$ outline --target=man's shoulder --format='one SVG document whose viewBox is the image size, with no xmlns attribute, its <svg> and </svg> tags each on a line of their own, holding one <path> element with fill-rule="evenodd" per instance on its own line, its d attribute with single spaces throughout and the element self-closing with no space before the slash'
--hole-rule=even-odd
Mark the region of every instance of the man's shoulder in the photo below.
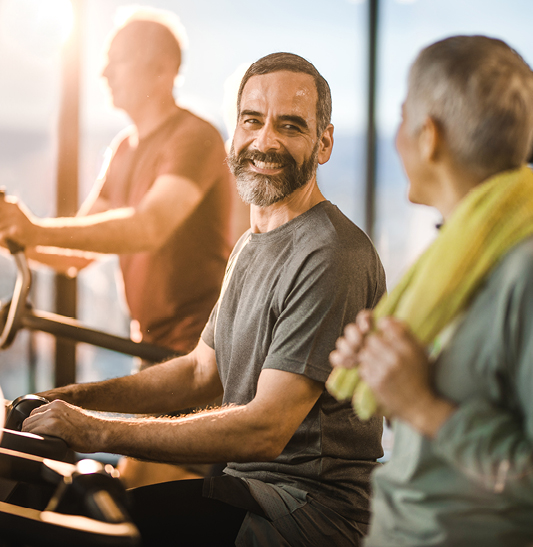
<svg viewBox="0 0 533 547">
<path fill-rule="evenodd" d="M 533 268 L 533 235 L 526 238 L 512 248 L 504 258 L 503 263 L 503 268 L 514 269 L 518 269 L 520 273 L 525 271 L 530 272 Z"/>
<path fill-rule="evenodd" d="M 135 139 L 136 135 L 136 130 L 134 125 L 130 124 L 119 131 L 112 140 L 109 147 L 113 150 L 117 150 L 122 147 L 126 146 L 130 147 L 130 139 Z"/>
<path fill-rule="evenodd" d="M 297 230 L 296 237 L 300 240 L 306 240 L 316 248 L 331 252 L 347 251 L 367 252 L 378 255 L 370 239 L 361 228 L 340 211 L 338 207 L 328 201 L 323 201 L 312 209 Z"/>
<path fill-rule="evenodd" d="M 176 117 L 176 120 L 173 128 L 174 132 L 186 132 L 189 138 L 199 137 L 219 144 L 223 144 L 222 136 L 219 131 L 211 122 L 187 109 L 181 108 L 180 111 L 180 115 Z"/>
<path fill-rule="evenodd" d="M 371 280 L 372 284 L 376 283 L 378 287 L 385 287 L 385 273 L 378 253 L 368 236 L 353 222 L 348 218 L 335 206 L 329 202 L 323 202 L 313 209 L 308 216 L 293 233 L 291 257 L 288 261 L 288 267 L 300 271 L 315 270 L 332 279 L 333 283 L 350 282 L 356 279 L 361 280 Z"/>
</svg>

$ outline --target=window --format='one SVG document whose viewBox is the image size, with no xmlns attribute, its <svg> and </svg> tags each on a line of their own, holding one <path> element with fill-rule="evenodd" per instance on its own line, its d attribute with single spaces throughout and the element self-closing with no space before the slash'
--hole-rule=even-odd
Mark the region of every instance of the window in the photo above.
<svg viewBox="0 0 533 547">
<path fill-rule="evenodd" d="M 228 138 L 227 105 L 235 103 L 228 77 L 262 56 L 275 51 L 290 51 L 301 55 L 311 61 L 330 83 L 333 97 L 333 122 L 335 126 L 335 144 L 332 160 L 319 169 L 319 183 L 326 197 L 340 206 L 346 214 L 361 224 L 364 210 L 363 198 L 364 170 L 362 163 L 364 149 L 365 111 L 366 29 L 366 6 L 361 1 L 333 0 L 326 5 L 318 0 L 275 0 L 267 4 L 238 0 L 223 2 L 215 0 L 198 0 L 194 2 L 164 1 L 148 1 L 143 4 L 176 12 L 187 30 L 189 46 L 185 54 L 182 78 L 175 91 L 180 103 L 210 120 Z M 92 0 L 84 3 L 83 31 L 84 37 L 80 155 L 80 200 L 86 196 L 101 166 L 105 149 L 113 136 L 129 122 L 124 114 L 111 110 L 100 80 L 103 46 L 118 7 L 132 3 L 115 0 Z M 78 288 L 78 315 L 81 321 L 92 327 L 123 335 L 127 333 L 128 321 L 115 280 L 116 262 L 111 258 L 80 273 Z M 8 191 L 16 194 L 39 216 L 54 214 L 55 192 L 55 156 L 51 147 L 42 157 L 49 164 L 32 167 L 34 174 L 23 177 L 18 165 L 11 168 L 13 176 Z M 79 343 L 77 351 L 77 380 L 84 381 L 126 374 L 131 369 L 131 358 Z M 42 71 L 54 93 L 43 124 L 49 136 L 49 146 L 53 147 L 53 131 L 59 96 L 59 50 L 54 51 L 55 72 Z M 20 76 L 20 88 L 32 91 L 37 107 L 42 107 L 37 90 L 47 89 L 44 84 L 35 86 L 35 69 L 29 68 Z M 30 108 L 21 95 L 13 126 L 26 122 L 32 135 L 39 129 L 25 113 Z M 15 358 L 11 350 L 1 353 L 0 384 L 9 386 L 3 372 L 4 364 L 28 359 L 23 352 Z M 17 381 L 14 387 L 5 387 L 6 397 L 15 397 L 26 390 L 24 373 L 16 372 Z M 49 366 L 46 373 L 37 378 L 37 389 L 49 388 L 53 381 Z M 49 310 L 50 282 L 35 303 Z M 11 9 L 17 18 L 30 18 L 16 7 L 25 3 L 11 0 Z M 43 172 L 49 179 L 49 184 L 37 187 Z M 40 341 L 38 370 L 43 368 L 42 345 Z M 17 65 L 4 68 L 4 73 L 11 74 Z M 26 155 L 25 142 L 20 142 L 20 151 Z M 0 113 L 0 128 L 7 124 Z M 51 279 L 51 273 L 44 269 L 42 275 Z M 2 51 L 0 57 L 4 63 L 7 56 Z M 28 342 L 19 335 L 21 346 Z M 0 93 L 7 93 L 3 82 Z M 40 197 L 33 200 L 37 189 Z M 5 288 L 8 297 L 11 289 Z"/>
<path fill-rule="evenodd" d="M 523 0 L 511 0 L 504 3 L 492 0 L 381 0 L 379 18 L 377 109 L 378 155 L 377 173 L 375 241 L 386 269 L 389 288 L 393 286 L 406 268 L 435 235 L 435 224 L 440 221 L 440 215 L 426 207 L 409 204 L 406 197 L 407 181 L 394 146 L 394 135 L 400 120 L 401 105 L 405 97 L 408 71 L 419 50 L 433 42 L 452 35 L 463 34 L 482 34 L 502 39 L 516 49 L 530 64 L 533 60 L 530 19 L 533 14 L 533 4 Z"/>
</svg>

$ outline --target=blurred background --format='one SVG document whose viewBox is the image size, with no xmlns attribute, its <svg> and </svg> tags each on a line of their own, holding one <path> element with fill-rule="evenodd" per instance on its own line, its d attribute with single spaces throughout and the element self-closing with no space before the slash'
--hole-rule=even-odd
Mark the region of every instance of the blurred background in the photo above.
<svg viewBox="0 0 533 547">
<path fill-rule="evenodd" d="M 182 71 L 175 93 L 180 104 L 210 120 L 226 138 L 231 138 L 231 110 L 234 100 L 235 79 L 249 63 L 273 51 L 292 51 L 310 60 L 327 79 L 332 89 L 335 144 L 331 160 L 319 169 L 319 182 L 324 194 L 372 237 L 386 268 L 389 288 L 393 286 L 406 267 L 435 235 L 436 213 L 407 203 L 405 177 L 394 149 L 394 137 L 405 92 L 408 67 L 421 47 L 451 34 L 483 34 L 504 39 L 529 62 L 533 62 L 532 32 L 533 4 L 530 0 L 272 0 L 268 2 L 245 0 L 147 0 L 142 4 L 169 10 L 179 15 L 189 38 Z M 0 0 L 0 186 L 22 199 L 37 216 L 56 216 L 63 198 L 57 198 L 59 121 L 65 86 L 65 58 L 71 47 L 79 47 L 79 187 L 76 198 L 81 203 L 98 175 L 109 140 L 129 122 L 126 116 L 111 109 L 100 77 L 105 39 L 113 27 L 117 8 L 132 3 L 113 0 Z M 31 391 L 47 389 L 54 384 L 55 342 L 48 334 L 20 332 L 11 348 L 0 353 L 0 383 L 7 399 Z M 127 337 L 129 330 L 129 318 L 116 286 L 116 259 L 110 258 L 83 271 L 77 281 L 77 317 L 87 325 Z M 76 380 L 89 381 L 128 374 L 132 358 L 79 343 L 75 351 Z M 31 299 L 37 309 L 55 311 L 55 286 L 52 272 L 44 268 L 35 271 Z M 10 300 L 16 275 L 11 257 L 0 254 L 0 300 Z"/>
</svg>

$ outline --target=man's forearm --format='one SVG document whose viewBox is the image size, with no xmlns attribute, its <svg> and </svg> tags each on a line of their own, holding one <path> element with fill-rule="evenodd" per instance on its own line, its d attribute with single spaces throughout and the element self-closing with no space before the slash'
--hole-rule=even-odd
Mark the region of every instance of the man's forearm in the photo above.
<svg viewBox="0 0 533 547">
<path fill-rule="evenodd" d="M 73 384 L 37 393 L 37 395 L 41 396 L 50 401 L 58 400 L 62 400 L 85 409 L 129 413 L 148 413 L 137 408 L 140 402 L 139 398 L 132 393 L 132 388 L 125 378 L 112 379 L 100 382 Z"/>
<path fill-rule="evenodd" d="M 163 414 L 209 403 L 222 393 L 219 381 L 211 379 L 199 380 L 194 363 L 194 356 L 190 354 L 149 368 L 136 374 L 104 381 L 71 385 L 42 392 L 38 394 L 50 400 L 60 399 L 85 409 L 137 414 Z"/>
<path fill-rule="evenodd" d="M 102 420 L 100 437 L 94 449 L 108 452 L 121 454 L 140 459 L 173 463 L 212 463 L 232 461 L 266 461 L 274 459 L 279 453 L 272 451 L 269 437 L 273 434 L 264 423 L 252 417 L 253 412 L 248 405 L 222 408 L 203 412 L 182 418 L 166 418 L 131 420 Z"/>
<path fill-rule="evenodd" d="M 261 373 L 254 399 L 242 406 L 231 406 L 200 412 L 180 418 L 155 418 L 129 419 L 100 417 L 61 401 L 56 401 L 36 409 L 24 423 L 24 431 L 61 437 L 74 449 L 81 452 L 111 452 L 154 461 L 180 462 L 271 461 L 280 454 L 317 401 L 324 389 L 323 384 L 298 375 L 282 371 L 267 369 Z M 215 352 L 201 341 L 194 351 L 201 356 L 207 356 L 208 366 L 196 371 L 196 378 L 188 383 L 181 391 L 185 393 L 196 384 L 211 386 L 211 391 L 204 389 L 203 394 L 213 395 L 215 388 L 222 388 L 216 369 L 214 374 L 209 358 Z M 158 393 L 154 390 L 155 382 L 147 381 L 139 385 L 146 385 L 146 395 L 166 397 L 178 388 L 178 384 L 163 387 L 160 383 Z M 169 377 L 158 374 L 160 380 L 168 383 Z M 141 377 L 149 369 L 129 378 Z"/>
<path fill-rule="evenodd" d="M 279 435 L 279 430 L 268 417 L 253 411 L 252 405 L 217 409 L 181 418 L 154 418 L 132 419 L 102 417 L 62 401 L 55 401 L 47 405 L 39 407 L 24 421 L 23 431 L 38 434 L 52 435 L 64 439 L 71 448 L 80 452 L 111 452 L 147 460 L 174 463 L 198 462 L 209 463 L 232 461 L 264 461 L 274 459 L 281 451 L 282 447 L 277 443 L 277 451 L 273 453 L 269 439 Z"/>
<path fill-rule="evenodd" d="M 122 208 L 86 216 L 46 219 L 35 219 L 30 242 L 31 246 L 55 247 L 73 249 L 96 253 L 111 254 L 121 254 L 151 250 L 154 243 L 145 228 L 145 223 L 135 219 L 135 210 L 131 208 Z"/>
<path fill-rule="evenodd" d="M 26 248 L 26 256 L 28 259 L 50 267 L 60 273 L 73 277 L 82 269 L 86 267 L 99 257 L 97 253 L 92 253 L 67 249 L 44 247 Z"/>
</svg>

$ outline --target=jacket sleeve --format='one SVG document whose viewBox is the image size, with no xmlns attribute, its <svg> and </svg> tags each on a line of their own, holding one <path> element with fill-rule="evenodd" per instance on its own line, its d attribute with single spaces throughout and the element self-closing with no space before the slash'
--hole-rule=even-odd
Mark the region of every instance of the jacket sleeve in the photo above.
<svg viewBox="0 0 533 547">
<path fill-rule="evenodd" d="M 520 272 L 509 296 L 502 340 L 505 347 L 501 354 L 505 362 L 506 376 L 498 379 L 507 388 L 507 397 L 504 406 L 481 398 L 472 398 L 460 404 L 457 410 L 442 427 L 433 443 L 435 453 L 463 472 L 470 479 L 496 493 L 513 498 L 518 502 L 533 505 L 533 265 L 533 252 L 518 265 Z"/>
</svg>

